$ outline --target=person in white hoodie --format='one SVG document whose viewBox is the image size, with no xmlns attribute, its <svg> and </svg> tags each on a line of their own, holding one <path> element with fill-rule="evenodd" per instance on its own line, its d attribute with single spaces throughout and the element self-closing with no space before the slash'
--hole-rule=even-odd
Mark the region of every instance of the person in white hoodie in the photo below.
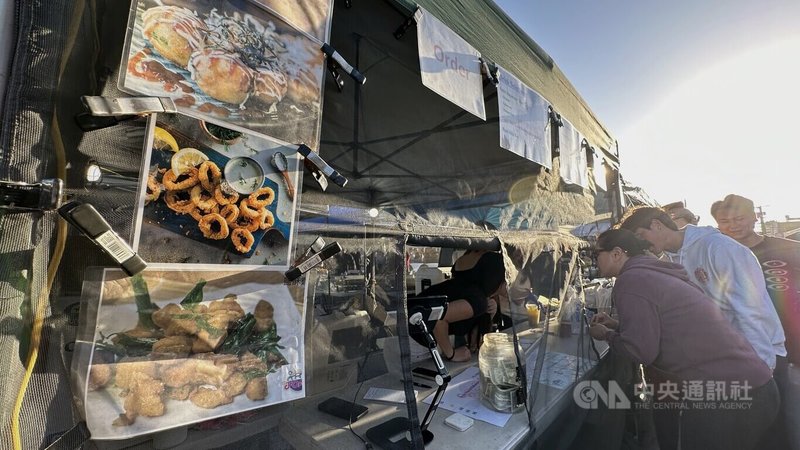
<svg viewBox="0 0 800 450">
<path fill-rule="evenodd" d="M 720 308 L 724 315 L 749 342 L 762 360 L 774 371 L 776 364 L 776 356 L 786 357 L 784 332 L 777 314 L 769 296 L 760 266 L 756 258 L 750 250 L 711 226 L 700 227 L 690 224 L 680 230 L 664 210 L 652 207 L 640 207 L 629 212 L 619 227 L 629 230 L 652 245 L 650 250 L 656 253 L 666 251 L 677 254 L 676 262 L 684 266 L 691 278 Z"/>
</svg>

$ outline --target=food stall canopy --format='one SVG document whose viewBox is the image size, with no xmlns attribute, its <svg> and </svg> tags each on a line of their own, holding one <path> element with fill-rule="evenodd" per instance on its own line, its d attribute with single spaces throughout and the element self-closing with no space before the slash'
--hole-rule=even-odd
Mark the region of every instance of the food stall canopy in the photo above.
<svg viewBox="0 0 800 450">
<path fill-rule="evenodd" d="M 326 86 L 319 154 L 350 181 L 344 189 L 332 184 L 324 193 L 311 177 L 305 177 L 301 221 L 307 225 L 319 222 L 322 215 L 331 223 L 342 224 L 331 204 L 366 211 L 375 207 L 382 218 L 391 217 L 397 222 L 379 220 L 398 231 L 412 229 L 418 234 L 452 234 L 441 229 L 554 231 L 595 221 L 597 215 L 610 213 L 614 203 L 608 200 L 610 190 L 590 180 L 587 187 L 569 184 L 560 177 L 559 154 L 553 154 L 553 165 L 549 169 L 500 147 L 497 89 L 488 79 L 483 84 L 486 121 L 465 111 L 421 84 L 417 37 L 413 30 L 415 5 L 392 1 L 360 3 L 350 8 L 335 3 L 330 44 L 368 77 L 364 86 L 347 79 L 340 93 L 338 85 L 328 82 Z M 554 65 L 543 60 L 550 59 L 491 2 L 471 1 L 463 5 L 447 2 L 423 5 L 481 52 L 482 56 L 502 66 L 543 96 L 596 149 L 614 148 L 614 141 Z M 353 231 L 375 221 L 357 213 Z M 411 19 L 411 27 L 398 39 L 394 31 Z M 610 165 L 616 158 L 604 149 Z"/>
<path fill-rule="evenodd" d="M 535 42 L 492 0 L 421 0 L 414 2 L 407 0 L 392 0 L 408 11 L 413 11 L 419 5 L 435 15 L 477 49 L 482 56 L 510 71 L 529 87 L 536 91 L 552 104 L 554 109 L 572 122 L 591 144 L 602 148 L 615 160 L 617 159 L 614 151 L 614 137 L 595 115 L 584 100 L 547 53 Z"/>
<path fill-rule="evenodd" d="M 660 207 L 659 203 L 652 198 L 645 190 L 640 187 L 633 184 L 625 178 L 622 177 L 621 184 L 626 205 L 631 206 L 649 206 Z"/>
</svg>

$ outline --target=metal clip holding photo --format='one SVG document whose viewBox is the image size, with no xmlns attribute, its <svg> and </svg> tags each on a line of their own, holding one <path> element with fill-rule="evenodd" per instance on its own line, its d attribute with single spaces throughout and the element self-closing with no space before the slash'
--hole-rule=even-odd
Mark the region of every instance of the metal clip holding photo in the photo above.
<svg viewBox="0 0 800 450">
<path fill-rule="evenodd" d="M 321 172 L 335 183 L 341 187 L 343 187 L 348 183 L 348 179 L 334 169 L 315 152 L 305 144 L 299 144 L 297 151 L 302 155 Z"/>
<path fill-rule="evenodd" d="M 44 179 L 37 183 L 30 183 L 7 181 L 0 180 L 0 210 L 6 210 L 10 212 L 19 212 L 42 211 L 57 209 L 61 205 L 63 198 L 63 188 L 64 182 L 60 179 L 56 178 L 54 179 Z"/>
<path fill-rule="evenodd" d="M 301 263 L 307 259 L 311 256 L 321 251 L 325 247 L 326 243 L 322 237 L 317 237 L 312 243 L 305 251 L 303 254 L 296 258 L 293 266 L 296 266 Z"/>
<path fill-rule="evenodd" d="M 69 223 L 90 239 L 110 256 L 127 275 L 132 276 L 140 272 L 146 268 L 146 262 L 123 240 L 119 236 L 108 223 L 91 204 L 74 201 L 64 205 L 58 209 L 59 214 Z"/>
<path fill-rule="evenodd" d="M 83 131 L 91 131 L 112 126 L 124 121 L 134 119 L 143 115 L 154 113 L 177 113 L 177 109 L 172 99 L 167 97 L 122 97 L 118 98 L 98 96 L 82 96 L 81 100 L 88 112 L 78 114 L 75 118 L 78 125 Z"/>
<path fill-rule="evenodd" d="M 309 257 L 296 266 L 284 273 L 287 281 L 292 282 L 307 272 L 332 256 L 340 252 L 343 248 L 336 242 L 332 242 L 324 247 L 318 252 Z"/>
<path fill-rule="evenodd" d="M 340 91 L 344 85 L 344 83 L 339 76 L 338 71 L 340 68 L 354 79 L 360 86 L 366 83 L 366 77 L 349 63 L 333 48 L 329 44 L 325 43 L 321 48 L 322 52 L 328 57 L 328 68 L 336 83 Z"/>
</svg>

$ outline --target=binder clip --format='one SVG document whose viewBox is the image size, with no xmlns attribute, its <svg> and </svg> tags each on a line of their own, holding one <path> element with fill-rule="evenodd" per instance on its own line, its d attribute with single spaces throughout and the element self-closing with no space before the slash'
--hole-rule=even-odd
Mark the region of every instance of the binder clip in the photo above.
<svg viewBox="0 0 800 450">
<path fill-rule="evenodd" d="M 303 254 L 296 258 L 293 266 L 296 266 L 307 259 L 311 256 L 321 251 L 325 246 L 325 242 L 322 237 L 317 237 L 312 243 L 305 251 Z"/>
<path fill-rule="evenodd" d="M 116 98 L 97 96 L 82 96 L 81 100 L 88 112 L 78 114 L 75 118 L 77 124 L 82 131 L 87 132 L 109 127 L 124 121 L 130 120 L 151 113 L 177 113 L 177 108 L 172 99 L 167 97 L 126 97 Z"/>
<path fill-rule="evenodd" d="M 57 209 L 61 204 L 63 197 L 63 182 L 60 178 L 42 180 L 38 183 L 30 183 L 7 181 L 0 181 L 0 210 L 6 210 L 12 212 L 20 212 L 43 211 Z"/>
<path fill-rule="evenodd" d="M 301 276 L 327 259 L 341 251 L 343 249 L 336 241 L 327 245 L 318 252 L 312 255 L 294 267 L 285 272 L 285 277 L 288 282 L 293 282 Z"/>
<path fill-rule="evenodd" d="M 315 152 L 305 144 L 299 144 L 297 151 L 305 157 L 305 161 L 310 162 L 318 172 L 322 173 L 329 178 L 336 184 L 343 188 L 348 183 L 348 179 L 334 169 Z M 327 186 L 327 182 L 326 181 L 322 191 L 324 191 Z M 319 180 L 315 174 L 314 178 L 319 182 Z M 314 171 L 312 168 L 312 175 L 314 175 Z M 308 167 L 307 162 L 305 167 Z"/>
<path fill-rule="evenodd" d="M 59 214 L 69 223 L 76 228 L 111 257 L 128 276 L 132 276 L 144 270 L 147 266 L 143 259 L 123 240 L 119 236 L 91 204 L 73 201 L 62 206 L 58 209 Z"/>
<path fill-rule="evenodd" d="M 349 75 L 360 85 L 365 84 L 366 80 L 365 76 L 351 65 L 334 49 L 329 44 L 324 43 L 321 49 L 328 59 L 327 67 L 337 85 L 338 90 L 341 92 L 344 86 L 344 82 L 339 73 L 339 68 Z"/>
<path fill-rule="evenodd" d="M 499 84 L 498 69 L 497 65 L 493 64 L 490 64 L 487 60 L 480 56 L 479 60 L 481 65 L 481 70 L 485 78 L 492 82 L 495 87 Z"/>
</svg>

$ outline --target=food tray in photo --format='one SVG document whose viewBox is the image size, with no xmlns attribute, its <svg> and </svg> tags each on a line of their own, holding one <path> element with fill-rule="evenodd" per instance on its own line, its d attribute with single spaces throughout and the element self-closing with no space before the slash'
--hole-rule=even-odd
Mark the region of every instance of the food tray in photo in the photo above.
<svg viewBox="0 0 800 450">
<path fill-rule="evenodd" d="M 235 249 L 230 237 L 218 240 L 206 238 L 198 227 L 198 223 L 190 214 L 179 214 L 168 207 L 165 202 L 163 192 L 157 201 L 147 203 L 144 207 L 143 218 L 164 228 L 187 237 L 247 258 L 252 256 L 259 243 L 268 232 L 279 232 L 288 242 L 290 229 L 288 224 L 279 219 L 277 212 L 277 207 L 279 200 L 279 193 L 284 188 L 266 177 L 262 187 L 270 187 L 275 193 L 275 199 L 272 204 L 266 207 L 273 215 L 275 221 L 273 226 L 265 230 L 260 229 L 251 233 L 253 235 L 254 241 L 249 252 L 242 254 Z M 156 166 L 162 169 L 170 170 L 170 159 L 174 153 L 169 151 L 153 150 L 150 163 L 151 167 Z M 215 151 L 207 148 L 202 148 L 201 151 L 222 170 L 230 158 Z M 240 194 L 240 199 L 247 196 Z"/>
</svg>

